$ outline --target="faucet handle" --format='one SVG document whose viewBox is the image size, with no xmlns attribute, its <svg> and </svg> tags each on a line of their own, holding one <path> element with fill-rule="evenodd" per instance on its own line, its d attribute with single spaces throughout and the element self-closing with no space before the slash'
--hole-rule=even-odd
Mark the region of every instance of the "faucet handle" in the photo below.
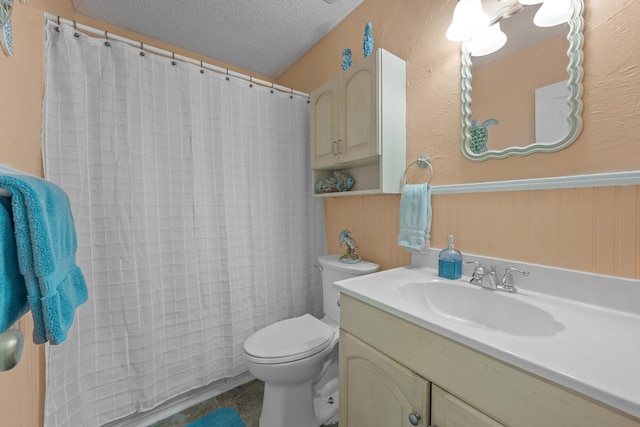
<svg viewBox="0 0 640 427">
<path fill-rule="evenodd" d="M 475 276 L 479 273 L 479 274 L 484 275 L 484 269 L 480 263 L 481 262 L 475 261 L 464 261 L 463 264 L 473 264 L 476 266 L 472 275 Z"/>
<path fill-rule="evenodd" d="M 527 276 L 530 274 L 529 271 L 526 271 L 522 270 L 512 267 L 507 267 L 505 272 L 505 276 L 509 276 L 512 278 L 511 272 L 517 272 L 523 275 L 523 276 Z"/>
<path fill-rule="evenodd" d="M 472 278 L 470 279 L 470 283 L 476 285 L 482 286 L 483 279 L 485 274 L 485 270 L 482 266 L 478 261 L 465 261 L 464 264 L 475 264 L 475 268 L 472 274 Z"/>
<path fill-rule="evenodd" d="M 511 267 L 507 267 L 504 275 L 500 283 L 502 288 L 509 292 L 514 293 L 518 291 L 515 287 L 515 280 L 513 277 L 512 272 L 518 272 L 524 276 L 528 276 L 530 272 Z"/>
</svg>

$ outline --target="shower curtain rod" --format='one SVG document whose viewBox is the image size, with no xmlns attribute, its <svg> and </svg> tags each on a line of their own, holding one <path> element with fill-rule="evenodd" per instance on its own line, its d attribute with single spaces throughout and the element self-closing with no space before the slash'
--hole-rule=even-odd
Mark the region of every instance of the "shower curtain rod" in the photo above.
<svg viewBox="0 0 640 427">
<path fill-rule="evenodd" d="M 247 75 L 197 60 L 146 44 L 120 36 L 69 20 L 60 17 L 44 11 L 45 18 L 57 25 L 64 24 L 72 26 L 76 31 L 80 31 L 99 36 L 104 37 L 106 41 L 113 40 L 122 42 L 141 49 L 147 51 L 173 59 L 199 66 L 204 69 L 208 69 L 215 72 L 242 79 L 251 83 L 256 84 L 293 95 L 309 98 L 309 94 Z"/>
</svg>

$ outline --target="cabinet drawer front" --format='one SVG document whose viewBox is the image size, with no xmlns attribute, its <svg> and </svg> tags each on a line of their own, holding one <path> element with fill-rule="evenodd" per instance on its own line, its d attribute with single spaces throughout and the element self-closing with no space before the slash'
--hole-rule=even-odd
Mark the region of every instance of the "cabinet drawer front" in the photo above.
<svg viewBox="0 0 640 427">
<path fill-rule="evenodd" d="M 504 427 L 504 426 L 476 409 L 438 387 L 434 385 L 432 387 L 432 404 L 431 408 L 432 412 L 431 425 L 439 427 Z"/>
</svg>

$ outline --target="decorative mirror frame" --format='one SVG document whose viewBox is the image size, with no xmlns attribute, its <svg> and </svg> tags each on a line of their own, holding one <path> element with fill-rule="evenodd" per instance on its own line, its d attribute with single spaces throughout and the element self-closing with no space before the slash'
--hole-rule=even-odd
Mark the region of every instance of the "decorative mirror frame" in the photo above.
<svg viewBox="0 0 640 427">
<path fill-rule="evenodd" d="M 571 0 L 572 13 L 569 22 L 569 31 L 567 37 L 569 44 L 567 55 L 570 63 L 567 68 L 570 91 L 569 101 L 569 132 L 564 138 L 554 143 L 531 143 L 525 146 L 515 146 L 500 150 L 490 150 L 477 154 L 472 152 L 470 148 L 471 140 L 471 121 L 472 65 L 470 52 L 468 46 L 468 41 L 462 42 L 461 55 L 461 110 L 462 114 L 461 149 L 465 157 L 474 161 L 484 161 L 488 159 L 499 159 L 514 155 L 523 156 L 538 152 L 554 152 L 567 147 L 576 140 L 582 129 L 582 119 L 581 115 L 583 106 L 582 99 L 583 90 L 582 79 L 584 74 L 582 64 L 584 56 L 582 48 L 584 40 L 583 34 L 584 24 L 583 14 L 584 10 L 584 0 Z"/>
</svg>

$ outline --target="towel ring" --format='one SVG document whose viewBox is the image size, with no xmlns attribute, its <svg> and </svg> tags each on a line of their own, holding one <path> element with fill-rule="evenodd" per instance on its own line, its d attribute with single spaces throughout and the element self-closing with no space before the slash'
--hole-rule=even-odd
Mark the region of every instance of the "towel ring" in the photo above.
<svg viewBox="0 0 640 427">
<path fill-rule="evenodd" d="M 405 170 L 403 174 L 402 187 L 407 184 L 406 177 L 407 172 L 409 168 L 415 164 L 421 169 L 429 168 L 430 172 L 430 177 L 426 184 L 430 184 L 433 178 L 434 173 L 433 168 L 430 162 L 430 157 L 426 155 L 417 158 L 417 159 L 409 164 Z"/>
</svg>

